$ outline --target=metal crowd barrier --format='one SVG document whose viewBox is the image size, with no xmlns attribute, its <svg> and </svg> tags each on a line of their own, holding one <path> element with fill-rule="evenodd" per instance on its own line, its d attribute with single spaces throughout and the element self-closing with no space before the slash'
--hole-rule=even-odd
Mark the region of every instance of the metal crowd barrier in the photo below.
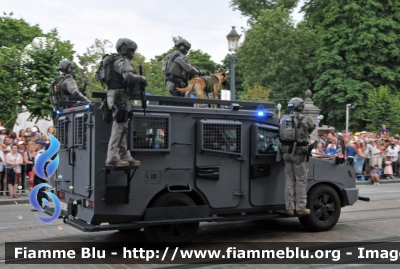
<svg viewBox="0 0 400 269">
<path fill-rule="evenodd" d="M 17 194 L 20 195 L 24 192 L 27 196 L 28 195 L 29 187 L 30 186 L 29 179 L 27 173 L 27 168 L 26 168 L 28 164 L 23 163 L 22 165 L 21 163 L 21 175 L 17 185 L 18 185 L 17 190 Z M 0 195 L 7 195 L 8 197 L 8 190 L 7 177 L 8 170 L 13 168 L 9 168 L 5 167 L 4 168 L 2 172 L 0 172 Z M 49 184 L 53 187 L 54 187 L 54 181 L 53 176 L 50 180 Z M 49 189 L 54 191 L 54 188 Z M 15 177 L 17 177 L 17 174 L 15 174 Z"/>
</svg>

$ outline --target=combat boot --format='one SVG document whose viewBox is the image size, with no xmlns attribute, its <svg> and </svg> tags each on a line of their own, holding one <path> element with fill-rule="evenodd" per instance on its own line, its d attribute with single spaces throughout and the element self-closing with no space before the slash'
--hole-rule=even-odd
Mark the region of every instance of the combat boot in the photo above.
<svg viewBox="0 0 400 269">
<path fill-rule="evenodd" d="M 118 160 L 118 161 L 111 163 L 106 163 L 106 166 L 111 166 L 120 167 L 129 166 L 129 162 L 121 160 Z"/>
<path fill-rule="evenodd" d="M 135 160 L 135 159 L 131 157 L 132 158 L 128 159 L 124 160 L 124 161 L 128 162 L 130 166 L 137 166 L 141 165 L 141 161 L 137 160 Z"/>
<path fill-rule="evenodd" d="M 302 209 L 304 210 L 299 210 L 297 211 L 296 209 L 296 214 L 299 215 L 306 215 L 310 214 L 310 209 Z"/>
</svg>

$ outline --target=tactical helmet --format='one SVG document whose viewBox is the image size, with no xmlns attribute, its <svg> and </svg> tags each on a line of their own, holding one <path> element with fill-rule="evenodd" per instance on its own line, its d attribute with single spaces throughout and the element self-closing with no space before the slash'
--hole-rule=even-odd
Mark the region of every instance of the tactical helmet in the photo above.
<svg viewBox="0 0 400 269">
<path fill-rule="evenodd" d="M 186 40 L 184 39 L 180 39 L 175 43 L 175 47 L 177 48 L 182 44 L 189 49 L 191 48 L 191 44 Z"/>
<path fill-rule="evenodd" d="M 135 52 L 137 48 L 137 44 L 133 41 L 127 38 L 120 38 L 117 42 L 115 47 L 117 51 L 121 51 L 120 50 L 123 46 L 126 49 L 133 49 Z"/>
<path fill-rule="evenodd" d="M 293 98 L 289 101 L 287 109 L 289 110 L 287 111 L 293 111 L 291 110 L 302 112 L 302 111 L 304 108 L 304 100 L 300 98 L 296 97 L 294 98 Z"/>
<path fill-rule="evenodd" d="M 59 72 L 60 71 L 64 73 L 68 73 L 72 72 L 73 68 L 75 67 L 74 63 L 66 59 L 63 60 L 59 63 L 57 68 Z"/>
</svg>

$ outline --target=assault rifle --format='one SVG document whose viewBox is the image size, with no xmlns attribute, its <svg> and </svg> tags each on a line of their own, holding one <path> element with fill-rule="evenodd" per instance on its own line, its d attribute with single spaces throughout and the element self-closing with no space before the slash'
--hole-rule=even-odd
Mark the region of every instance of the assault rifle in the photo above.
<svg viewBox="0 0 400 269">
<path fill-rule="evenodd" d="M 84 84 L 82 88 L 80 89 L 79 89 L 81 93 L 85 96 L 86 96 L 86 88 L 89 83 L 88 79 L 84 79 Z"/>
<path fill-rule="evenodd" d="M 146 114 L 147 103 L 146 96 L 145 85 L 140 85 L 141 96 L 142 106 L 144 113 L 145 116 Z M 143 76 L 143 69 L 141 61 L 139 64 L 139 72 L 140 76 Z"/>
</svg>

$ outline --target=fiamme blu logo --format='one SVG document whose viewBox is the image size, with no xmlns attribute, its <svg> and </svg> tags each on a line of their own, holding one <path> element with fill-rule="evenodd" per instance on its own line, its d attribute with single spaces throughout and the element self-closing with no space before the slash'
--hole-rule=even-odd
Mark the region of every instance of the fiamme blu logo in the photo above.
<svg viewBox="0 0 400 269">
<path fill-rule="evenodd" d="M 41 178 L 48 181 L 58 168 L 59 162 L 59 158 L 58 151 L 60 147 L 59 141 L 51 134 L 49 134 L 50 140 L 50 144 L 49 148 L 40 155 L 37 160 L 34 167 L 36 175 Z M 61 205 L 59 200 L 57 196 L 53 193 L 46 191 L 42 191 L 53 201 L 54 205 L 54 211 L 53 215 L 49 217 L 45 217 L 35 214 L 38 219 L 44 223 L 48 223 L 52 222 L 58 218 L 61 212 Z M 42 183 L 35 186 L 32 190 L 29 195 L 29 200 L 32 207 L 39 211 L 44 212 L 44 210 L 39 204 L 37 200 L 37 195 L 40 189 L 51 188 L 53 187 L 47 183 Z M 42 203 L 48 207 L 50 206 L 49 202 L 46 198 L 42 198 Z M 50 159 L 56 154 L 56 158 L 53 160 Z"/>
</svg>

